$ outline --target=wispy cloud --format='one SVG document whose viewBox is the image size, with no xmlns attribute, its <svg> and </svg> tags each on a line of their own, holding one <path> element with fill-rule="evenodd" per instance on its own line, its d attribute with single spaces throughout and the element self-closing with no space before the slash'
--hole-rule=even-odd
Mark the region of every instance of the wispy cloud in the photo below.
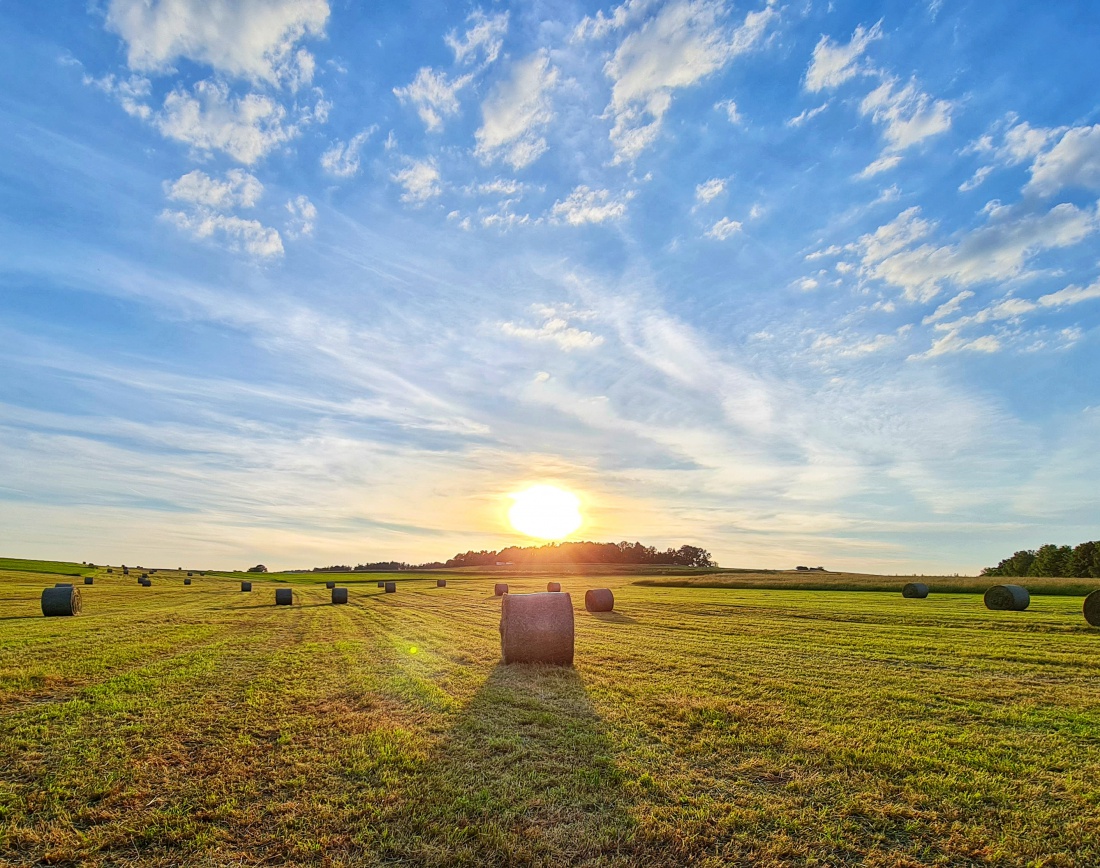
<svg viewBox="0 0 1100 868">
<path fill-rule="evenodd" d="M 551 65 L 548 52 L 540 51 L 512 65 L 510 78 L 500 83 L 482 106 L 483 123 L 475 135 L 477 143 L 475 153 L 485 161 L 501 159 L 517 169 L 530 165 L 547 150 L 548 145 L 540 131 L 555 118 L 551 102 L 551 94 L 557 82 L 558 70 Z"/>
</svg>

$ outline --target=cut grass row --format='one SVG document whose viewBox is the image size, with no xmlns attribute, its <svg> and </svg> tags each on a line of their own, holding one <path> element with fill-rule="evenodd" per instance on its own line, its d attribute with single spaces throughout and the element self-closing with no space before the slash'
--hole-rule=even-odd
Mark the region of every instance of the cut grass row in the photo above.
<svg viewBox="0 0 1100 868">
<path fill-rule="evenodd" d="M 85 615 L 47 620 L 34 612 L 45 576 L 0 572 L 0 576 L 0 861 L 29 864 L 605 865 L 1100 865 L 1100 691 L 1094 664 L 1100 632 L 1087 628 L 1074 599 L 1043 596 L 1026 613 L 988 612 L 975 594 L 904 600 L 897 594 L 642 587 L 612 578 L 617 612 L 593 617 L 579 607 L 585 582 L 562 578 L 577 607 L 577 667 L 573 670 L 499 665 L 499 601 L 492 598 L 492 577 L 450 578 L 447 590 L 401 574 L 397 595 L 356 586 L 348 606 L 329 606 L 324 586 L 299 586 L 294 607 L 273 606 L 275 583 L 256 576 L 251 595 L 237 591 L 239 577 L 155 582 L 148 590 L 114 575 L 84 589 Z M 516 591 L 542 590 L 543 581 L 512 579 Z"/>
</svg>

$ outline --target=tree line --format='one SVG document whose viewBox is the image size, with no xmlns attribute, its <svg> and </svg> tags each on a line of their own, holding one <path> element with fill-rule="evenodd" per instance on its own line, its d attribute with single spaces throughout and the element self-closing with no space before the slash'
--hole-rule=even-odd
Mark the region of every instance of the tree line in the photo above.
<svg viewBox="0 0 1100 868">
<path fill-rule="evenodd" d="M 661 551 L 652 546 L 646 546 L 639 542 L 600 543 L 584 541 L 556 543 L 526 547 L 509 547 L 496 551 L 470 551 L 456 556 L 437 566 L 452 567 L 486 566 L 500 564 L 530 567 L 564 563 L 593 564 L 668 565 L 692 567 L 717 567 L 708 552 L 699 547 L 686 545 Z"/>
<path fill-rule="evenodd" d="M 1058 546 L 1051 544 L 1042 545 L 1036 550 L 1021 550 L 1000 561 L 996 567 L 989 567 L 982 570 L 982 576 L 1007 577 L 1059 577 L 1100 578 L 1100 541 L 1087 541 L 1073 547 L 1068 545 Z"/>
</svg>

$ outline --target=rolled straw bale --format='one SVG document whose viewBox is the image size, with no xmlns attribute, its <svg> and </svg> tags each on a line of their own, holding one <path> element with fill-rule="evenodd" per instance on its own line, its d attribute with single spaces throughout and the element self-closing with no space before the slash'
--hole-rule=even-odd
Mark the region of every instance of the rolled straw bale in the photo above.
<svg viewBox="0 0 1100 868">
<path fill-rule="evenodd" d="M 547 587 L 547 592 L 561 592 L 561 586 L 559 582 L 548 582 Z"/>
<path fill-rule="evenodd" d="M 113 569 L 109 568 L 108 568 L 106 572 L 109 574 L 113 574 Z"/>
<path fill-rule="evenodd" d="M 192 579 L 190 578 L 185 578 L 183 584 L 186 585 L 191 585 L 192 583 Z"/>
<path fill-rule="evenodd" d="M 334 581 L 327 581 L 326 584 L 326 588 L 329 589 L 334 589 L 336 586 Z"/>
<path fill-rule="evenodd" d="M 93 577 L 85 577 L 84 582 L 85 585 L 93 585 L 94 581 Z"/>
<path fill-rule="evenodd" d="M 348 601 L 348 589 L 345 587 L 333 587 L 331 595 L 331 602 L 334 604 L 346 604 Z"/>
<path fill-rule="evenodd" d="M 384 583 L 384 593 L 396 593 L 396 583 L 392 581 L 388 581 Z"/>
<path fill-rule="evenodd" d="M 1100 627 L 1100 589 L 1090 593 L 1085 599 L 1083 606 L 1084 617 L 1090 625 Z"/>
<path fill-rule="evenodd" d="M 130 572 L 128 568 L 124 568 L 123 571 L 123 575 L 129 576 Z"/>
<path fill-rule="evenodd" d="M 987 590 L 984 596 L 984 601 L 987 608 L 991 610 L 1001 610 L 1022 611 L 1028 608 L 1030 601 L 1030 595 L 1026 588 L 1018 585 L 1007 584 L 994 586 Z"/>
<path fill-rule="evenodd" d="M 140 580 L 140 584 L 144 587 L 151 587 L 151 579 L 145 578 Z"/>
<path fill-rule="evenodd" d="M 145 579 L 149 578 L 149 573 L 143 572 L 140 577 L 140 578 Z"/>
<path fill-rule="evenodd" d="M 601 589 L 594 589 L 586 591 L 585 598 L 585 607 L 588 612 L 609 612 L 614 610 L 614 596 L 610 589 L 603 588 Z"/>
<path fill-rule="evenodd" d="M 291 588 L 278 588 L 275 592 L 275 605 L 291 605 L 293 601 L 293 593 Z"/>
<path fill-rule="evenodd" d="M 249 581 L 241 581 L 241 592 L 250 592 L 252 589 L 252 583 Z"/>
<path fill-rule="evenodd" d="M 187 571 L 187 577 L 192 577 L 193 573 L 189 571 L 188 573 Z"/>
<path fill-rule="evenodd" d="M 500 626 L 502 657 L 503 663 L 539 663 L 572 666 L 574 657 L 574 616 L 569 594 L 548 593 L 505 594 L 502 601 Z"/>
<path fill-rule="evenodd" d="M 79 591 L 72 586 L 62 585 L 44 589 L 41 598 L 41 607 L 44 616 L 71 616 L 81 613 L 81 600 Z"/>
<path fill-rule="evenodd" d="M 377 583 L 377 587 L 380 588 L 384 588 L 387 582 L 383 581 L 378 581 Z"/>
<path fill-rule="evenodd" d="M 140 585 L 142 585 L 146 579 L 142 576 L 138 576 L 137 583 Z"/>
<path fill-rule="evenodd" d="M 447 580 L 443 579 L 437 579 L 436 586 L 438 588 L 443 588 L 447 587 Z"/>
<path fill-rule="evenodd" d="M 503 583 L 496 583 L 494 587 L 494 596 L 503 596 L 508 594 L 509 590 L 507 584 Z"/>
<path fill-rule="evenodd" d="M 927 598 L 929 591 L 929 586 L 924 583 L 911 582 L 904 585 L 902 592 L 903 598 L 922 599 Z"/>
</svg>

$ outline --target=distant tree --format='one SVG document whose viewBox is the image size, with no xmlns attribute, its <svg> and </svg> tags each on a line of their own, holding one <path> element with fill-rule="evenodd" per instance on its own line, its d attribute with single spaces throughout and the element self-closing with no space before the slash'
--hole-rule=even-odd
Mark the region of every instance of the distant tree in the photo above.
<svg viewBox="0 0 1100 868">
<path fill-rule="evenodd" d="M 1059 546 L 1051 544 L 1045 544 L 1038 549 L 1026 575 L 1036 577 L 1063 577 L 1069 575 L 1069 562 L 1072 555 L 1072 549 L 1069 545 Z"/>
<path fill-rule="evenodd" d="M 1036 557 L 1036 552 L 1032 550 L 1023 550 L 1015 552 L 1010 558 L 1002 559 L 995 568 L 987 568 L 982 571 L 982 575 L 997 577 L 1018 577 L 1027 576 L 1030 568 Z"/>
<path fill-rule="evenodd" d="M 247 569 L 247 572 L 262 573 L 269 572 L 266 566 L 262 564 L 259 564 Z"/>
<path fill-rule="evenodd" d="M 1081 578 L 1100 578 L 1100 541 L 1089 541 L 1080 544 L 1074 548 L 1069 560 L 1068 569 L 1068 575 Z"/>
</svg>

